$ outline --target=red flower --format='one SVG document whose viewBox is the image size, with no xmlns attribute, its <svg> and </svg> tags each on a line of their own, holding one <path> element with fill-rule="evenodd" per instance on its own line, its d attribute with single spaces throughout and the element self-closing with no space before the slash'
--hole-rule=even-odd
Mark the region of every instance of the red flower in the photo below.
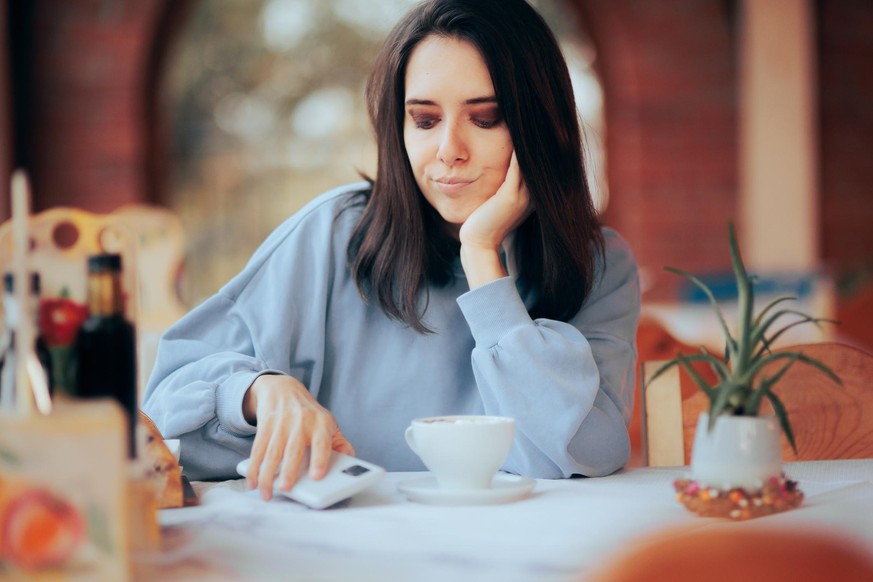
<svg viewBox="0 0 873 582">
<path fill-rule="evenodd" d="M 58 298 L 50 298 L 42 299 L 39 306 L 39 327 L 49 347 L 70 345 L 74 342 L 79 328 L 88 316 L 88 307 L 63 296 Z"/>
</svg>

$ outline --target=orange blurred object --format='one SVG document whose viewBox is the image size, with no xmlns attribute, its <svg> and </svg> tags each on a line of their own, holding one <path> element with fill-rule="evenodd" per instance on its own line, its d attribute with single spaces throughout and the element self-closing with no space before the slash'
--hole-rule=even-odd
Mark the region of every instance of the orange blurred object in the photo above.
<svg viewBox="0 0 873 582">
<path fill-rule="evenodd" d="M 596 582 L 644 582 L 657 581 L 688 582 L 704 580 L 708 582 L 745 582 L 750 581 L 783 582 L 870 582 L 873 578 L 873 549 L 859 545 L 845 534 L 837 531 L 801 531 L 760 527 L 752 528 L 738 526 L 671 530 L 634 544 L 585 580 Z"/>
<path fill-rule="evenodd" d="M 0 562 L 6 561 L 23 570 L 35 570 L 62 566 L 68 561 L 84 539 L 86 529 L 84 521 L 76 507 L 46 489 L 18 480 L 12 480 L 3 476 L 0 480 Z"/>
</svg>

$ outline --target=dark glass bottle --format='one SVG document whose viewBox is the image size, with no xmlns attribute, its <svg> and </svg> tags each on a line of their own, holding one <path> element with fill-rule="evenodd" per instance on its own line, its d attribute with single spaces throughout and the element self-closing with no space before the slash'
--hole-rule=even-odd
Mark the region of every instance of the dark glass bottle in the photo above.
<svg viewBox="0 0 873 582">
<path fill-rule="evenodd" d="M 0 400 L 3 408 L 14 407 L 16 395 L 15 380 L 15 371 L 17 363 L 14 328 L 22 314 L 14 293 L 14 277 L 12 273 L 4 273 L 3 284 L 4 289 L 3 300 L 5 319 L 5 328 L 0 339 Z M 51 355 L 44 338 L 38 328 L 37 313 L 41 290 L 41 281 L 38 273 L 33 273 L 31 277 L 30 300 L 30 314 L 25 314 L 31 318 L 36 335 L 34 348 L 44 374 L 50 396 L 53 392 Z"/>
<path fill-rule="evenodd" d="M 134 327 L 124 316 L 121 278 L 122 268 L 121 256 L 117 254 L 102 254 L 89 257 L 87 295 L 89 317 L 82 325 L 76 338 L 77 370 L 75 394 L 82 398 L 113 397 L 121 404 L 127 416 L 128 432 L 128 458 L 136 458 L 136 424 L 138 404 L 136 380 L 136 339 Z"/>
</svg>

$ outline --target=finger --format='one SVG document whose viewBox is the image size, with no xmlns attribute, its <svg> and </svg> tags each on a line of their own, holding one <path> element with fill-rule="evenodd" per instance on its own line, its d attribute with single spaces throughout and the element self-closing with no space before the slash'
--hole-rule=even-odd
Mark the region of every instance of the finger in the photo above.
<svg viewBox="0 0 873 582">
<path fill-rule="evenodd" d="M 330 460 L 332 449 L 332 432 L 339 429 L 334 429 L 335 424 L 330 421 L 326 421 L 319 424 L 313 433 L 310 448 L 310 455 L 309 476 L 313 479 L 317 480 L 323 478 L 327 472 Z"/>
<path fill-rule="evenodd" d="M 279 489 L 286 492 L 290 490 L 297 482 L 300 472 L 300 468 L 306 448 L 307 443 L 304 443 L 295 433 L 295 437 L 287 443 L 283 457 L 281 473 L 279 477 L 280 480 Z"/>
<path fill-rule="evenodd" d="M 261 434 L 259 431 L 255 437 L 250 456 L 250 461 L 246 475 L 246 485 L 249 490 L 254 489 L 257 485 L 257 477 L 261 460 L 263 456 L 264 445 L 261 445 Z"/>
<path fill-rule="evenodd" d="M 297 481 L 303 456 L 308 445 L 309 437 L 304 432 L 304 426 L 300 412 L 298 409 L 288 422 L 290 426 L 285 440 L 280 471 L 277 476 L 279 489 L 288 492 Z"/>
<path fill-rule="evenodd" d="M 533 211 L 533 207 L 531 202 L 530 193 L 523 178 L 520 178 L 518 191 L 519 195 L 519 203 L 524 209 L 519 223 Z"/>
<path fill-rule="evenodd" d="M 353 447 L 339 429 L 333 434 L 333 441 L 332 448 L 338 452 L 351 456 L 355 456 L 355 451 Z"/>
<path fill-rule="evenodd" d="M 515 188 L 519 188 L 521 179 L 520 171 L 516 154 L 514 150 L 513 151 L 510 161 L 509 167 L 507 173 L 506 181 L 511 183 Z"/>
<path fill-rule="evenodd" d="M 273 486 L 276 476 L 276 469 L 279 461 L 275 460 L 280 456 L 276 453 L 268 450 L 259 472 L 257 486 L 263 499 L 268 500 L 272 499 Z"/>
<path fill-rule="evenodd" d="M 511 172 L 514 186 L 515 202 L 519 208 L 523 209 L 517 221 L 513 224 L 513 228 L 517 227 L 532 211 L 532 206 L 530 202 L 530 194 L 523 176 L 521 174 L 517 158 L 515 152 L 513 151 L 510 164 L 510 168 L 507 174 L 507 181 L 509 181 Z"/>
<path fill-rule="evenodd" d="M 257 429 L 250 455 L 250 462 L 246 477 L 247 485 L 248 489 L 253 489 L 257 486 L 260 467 L 270 441 L 270 429 L 268 425 L 263 425 Z"/>
<path fill-rule="evenodd" d="M 520 172 L 518 161 L 515 152 L 513 151 L 503 184 L 498 191 L 502 200 L 504 200 L 514 206 L 526 206 L 528 197 L 526 186 Z"/>
<path fill-rule="evenodd" d="M 268 500 L 272 498 L 273 484 L 276 478 L 280 462 L 281 462 L 283 457 L 287 440 L 287 431 L 282 423 L 278 423 L 276 429 L 272 434 L 258 474 L 258 487 L 264 500 Z"/>
</svg>

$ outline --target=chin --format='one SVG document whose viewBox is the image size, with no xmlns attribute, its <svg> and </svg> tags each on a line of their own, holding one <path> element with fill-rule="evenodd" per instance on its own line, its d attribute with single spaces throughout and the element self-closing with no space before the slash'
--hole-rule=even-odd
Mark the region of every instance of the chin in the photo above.
<svg viewBox="0 0 873 582">
<path fill-rule="evenodd" d="M 472 211 L 448 211 L 442 210 L 438 212 L 440 216 L 447 224 L 456 228 L 460 228 L 469 217 Z"/>
<path fill-rule="evenodd" d="M 488 198 L 484 199 L 448 200 L 439 201 L 443 203 L 440 203 L 435 207 L 438 213 L 446 222 L 460 226 L 472 215 L 474 211 L 480 207 Z"/>
</svg>

